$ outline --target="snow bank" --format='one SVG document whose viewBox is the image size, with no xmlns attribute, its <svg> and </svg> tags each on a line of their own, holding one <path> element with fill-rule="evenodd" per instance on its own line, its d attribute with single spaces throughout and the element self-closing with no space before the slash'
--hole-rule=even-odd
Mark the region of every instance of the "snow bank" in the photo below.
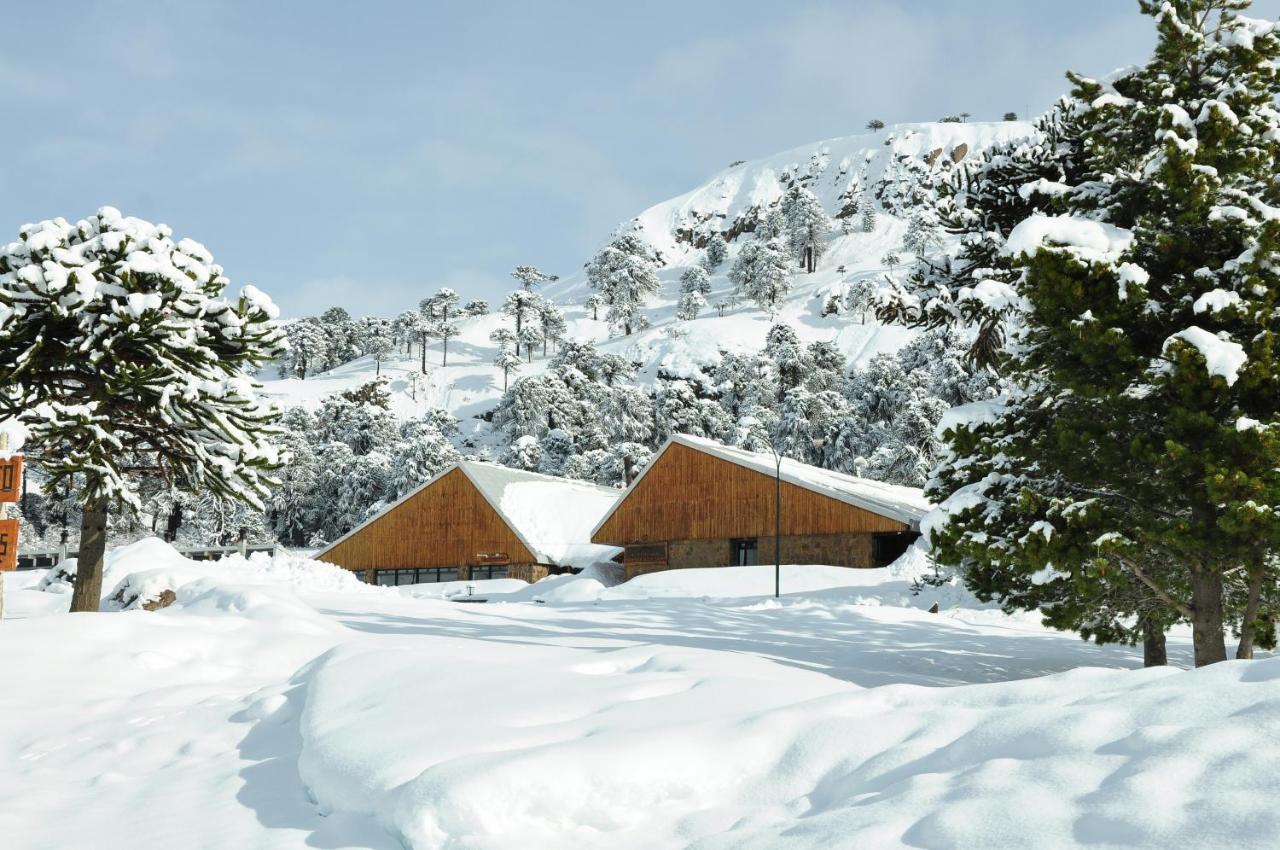
<svg viewBox="0 0 1280 850">
<path fill-rule="evenodd" d="M 277 549 L 274 555 L 256 551 L 246 558 L 234 553 L 216 561 L 195 561 L 187 558 L 166 542 L 153 537 L 108 550 L 104 559 L 103 610 L 112 611 L 141 609 L 152 610 L 170 605 L 181 596 L 180 591 L 189 583 L 204 582 L 203 588 L 215 584 L 252 586 L 273 585 L 316 592 L 337 591 L 369 592 L 373 589 L 347 570 Z M 51 593 L 70 594 L 76 573 L 77 559 L 70 559 L 45 573 L 36 588 Z"/>
<path fill-rule="evenodd" d="M 302 717 L 300 775 L 324 811 L 372 814 L 408 848 L 751 848 L 778 850 L 822 847 L 1059 848 L 1077 845 L 1271 847 L 1280 825 L 1280 810 L 1271 804 L 1280 789 L 1280 660 L 1222 664 L 1192 672 L 1083 669 L 1033 680 L 938 689 L 903 685 L 864 689 L 750 655 L 638 647 L 600 652 L 534 646 L 516 663 L 506 647 L 470 642 L 447 655 L 420 649 L 335 651 L 314 668 Z"/>
</svg>

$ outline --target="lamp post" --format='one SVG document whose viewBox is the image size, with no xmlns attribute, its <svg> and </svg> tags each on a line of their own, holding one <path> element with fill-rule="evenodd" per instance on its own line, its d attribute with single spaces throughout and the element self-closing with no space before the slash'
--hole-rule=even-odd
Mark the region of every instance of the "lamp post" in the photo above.
<svg viewBox="0 0 1280 850">
<path fill-rule="evenodd" d="M 775 459 L 775 555 L 775 598 L 780 598 L 780 567 L 781 513 L 781 485 L 780 470 L 782 457 L 775 447 L 774 451 Z"/>
</svg>

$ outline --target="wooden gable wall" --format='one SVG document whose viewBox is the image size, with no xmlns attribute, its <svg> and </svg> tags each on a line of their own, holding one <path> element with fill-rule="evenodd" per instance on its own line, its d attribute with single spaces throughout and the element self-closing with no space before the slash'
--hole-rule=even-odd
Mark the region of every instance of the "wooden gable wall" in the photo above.
<svg viewBox="0 0 1280 850">
<path fill-rule="evenodd" d="M 775 478 L 678 443 L 671 443 L 593 537 L 595 543 L 619 545 L 677 540 L 766 537 L 775 533 Z M 896 532 L 910 530 L 908 525 L 789 483 L 782 481 L 782 535 Z"/>
<path fill-rule="evenodd" d="M 506 553 L 512 564 L 535 563 L 536 559 L 460 469 L 454 469 L 429 486 L 382 514 L 363 528 L 318 557 L 322 560 L 348 569 L 432 567 L 451 567 L 476 564 L 479 553 Z"/>
</svg>

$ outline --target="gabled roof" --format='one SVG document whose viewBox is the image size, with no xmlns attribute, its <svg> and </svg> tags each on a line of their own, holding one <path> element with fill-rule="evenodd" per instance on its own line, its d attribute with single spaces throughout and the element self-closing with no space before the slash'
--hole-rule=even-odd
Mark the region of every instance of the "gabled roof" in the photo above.
<svg viewBox="0 0 1280 850">
<path fill-rule="evenodd" d="M 783 481 L 918 529 L 920 521 L 932 508 L 921 489 L 890 484 L 823 469 L 783 457 L 779 474 Z M 622 493 L 615 505 L 602 516 L 591 531 L 593 538 L 672 444 L 678 444 L 774 478 L 778 465 L 773 455 L 727 446 L 709 439 L 680 434 L 675 434 L 668 440 L 650 462 Z"/>
<path fill-rule="evenodd" d="M 539 563 L 561 565 L 582 561 L 582 565 L 610 559 L 618 548 L 590 543 L 593 525 L 614 506 L 622 491 L 585 482 L 545 475 L 478 461 L 460 461 L 446 468 L 428 481 L 330 544 L 315 557 L 320 557 L 455 470 L 465 476 Z"/>
</svg>

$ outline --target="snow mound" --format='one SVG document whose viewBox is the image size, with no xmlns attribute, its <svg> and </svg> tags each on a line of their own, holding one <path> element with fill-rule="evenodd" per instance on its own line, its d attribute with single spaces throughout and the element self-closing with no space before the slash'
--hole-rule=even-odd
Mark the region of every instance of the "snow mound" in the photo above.
<svg viewBox="0 0 1280 850">
<path fill-rule="evenodd" d="M 1084 669 L 1023 681 L 945 689 L 903 685 L 866 689 L 753 656 L 654 647 L 596 651 L 536 646 L 517 664 L 502 646 L 469 645 L 446 657 L 421 649 L 336 651 L 314 668 L 302 718 L 301 777 L 323 810 L 375 815 L 407 848 L 658 848 L 971 847 L 1166 846 L 1269 847 L 1280 825 L 1280 811 L 1270 804 L 1280 787 L 1274 765 L 1280 741 L 1280 660 L 1221 664 L 1197 671 Z M 448 733 L 462 714 L 485 738 Z"/>
<path fill-rule="evenodd" d="M 103 610 L 114 611 L 143 609 L 152 610 L 167 606 L 182 598 L 181 591 L 186 585 L 199 582 L 244 586 L 273 585 L 314 592 L 368 592 L 374 590 L 349 571 L 279 549 L 272 555 L 258 551 L 246 557 L 234 553 L 216 561 L 195 561 L 187 558 L 166 542 L 154 537 L 109 550 L 104 559 Z M 70 594 L 76 575 L 77 559 L 70 559 L 45 573 L 36 589 L 52 593 Z"/>
</svg>

